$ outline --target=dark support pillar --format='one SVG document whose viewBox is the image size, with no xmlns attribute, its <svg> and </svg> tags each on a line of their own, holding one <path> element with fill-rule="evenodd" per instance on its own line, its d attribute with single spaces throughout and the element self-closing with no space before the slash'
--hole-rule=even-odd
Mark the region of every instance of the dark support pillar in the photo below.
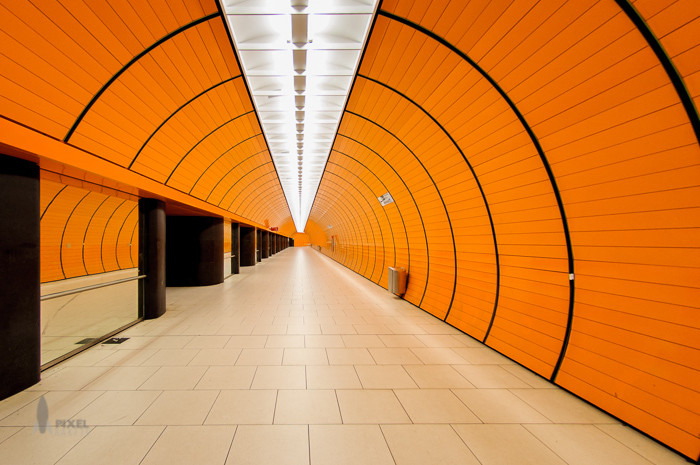
<svg viewBox="0 0 700 465">
<path fill-rule="evenodd" d="M 240 225 L 240 266 L 254 266 L 256 263 L 256 229 L 252 227 Z"/>
<path fill-rule="evenodd" d="M 147 319 L 157 318 L 165 313 L 166 309 L 166 264 L 165 260 L 166 238 L 166 218 L 164 201 L 153 199 L 144 198 L 139 200 L 139 275 L 146 275 L 139 287 L 139 315 Z"/>
<path fill-rule="evenodd" d="M 224 279 L 223 264 L 223 218 L 219 217 L 193 216 L 171 216 L 167 218 L 166 239 L 166 250 L 167 286 L 204 286 L 222 283 Z"/>
<path fill-rule="evenodd" d="M 294 239 L 292 238 L 288 239 L 290 240 L 290 247 L 294 247 Z"/>
<path fill-rule="evenodd" d="M 262 253 L 261 257 L 264 259 L 269 258 L 270 254 L 269 232 L 267 231 L 262 231 L 261 229 L 262 237 Z"/>
<path fill-rule="evenodd" d="M 261 262 L 262 258 L 262 230 L 256 229 L 256 256 L 257 262 Z"/>
<path fill-rule="evenodd" d="M 40 229 L 39 194 L 39 167 L 34 163 L 0 154 L 0 277 L 0 363 L 0 401 L 40 381 L 40 265 L 39 233 Z"/>
<path fill-rule="evenodd" d="M 231 274 L 240 274 L 240 225 L 237 223 L 231 223 Z"/>
<path fill-rule="evenodd" d="M 279 237 L 275 234 L 271 234 L 271 252 L 272 254 L 276 254 L 278 252 L 277 243 L 277 237 Z"/>
</svg>

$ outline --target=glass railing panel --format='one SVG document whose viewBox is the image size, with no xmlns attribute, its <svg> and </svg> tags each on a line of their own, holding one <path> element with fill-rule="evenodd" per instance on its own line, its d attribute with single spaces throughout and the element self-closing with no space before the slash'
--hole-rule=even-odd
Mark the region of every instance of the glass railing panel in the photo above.
<svg viewBox="0 0 700 465">
<path fill-rule="evenodd" d="M 121 272 L 117 275 L 107 276 L 100 279 L 73 279 L 71 283 L 56 283 L 52 286 L 42 286 L 41 317 L 41 364 L 45 365 L 88 346 L 92 343 L 136 321 L 139 317 L 139 277 L 135 271 L 129 273 Z"/>
</svg>

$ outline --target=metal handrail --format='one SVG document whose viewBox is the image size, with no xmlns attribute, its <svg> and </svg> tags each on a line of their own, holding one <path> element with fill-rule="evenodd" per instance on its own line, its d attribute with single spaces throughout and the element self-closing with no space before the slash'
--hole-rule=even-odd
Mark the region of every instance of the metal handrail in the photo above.
<svg viewBox="0 0 700 465">
<path fill-rule="evenodd" d="M 93 285 L 75 289 L 45 295 L 40 298 L 41 301 L 47 300 L 79 293 L 85 291 L 101 288 L 136 280 L 144 279 L 148 275 L 138 275 L 140 276 L 126 278 L 105 283 L 101 283 Z"/>
</svg>

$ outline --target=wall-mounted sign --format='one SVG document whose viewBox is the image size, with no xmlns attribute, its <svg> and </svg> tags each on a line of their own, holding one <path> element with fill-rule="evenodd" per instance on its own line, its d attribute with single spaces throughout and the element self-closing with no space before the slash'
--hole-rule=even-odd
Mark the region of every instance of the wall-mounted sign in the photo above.
<svg viewBox="0 0 700 465">
<path fill-rule="evenodd" d="M 385 206 L 393 202 L 394 202 L 394 200 L 391 195 L 388 192 L 383 195 L 378 197 L 379 203 L 383 206 Z"/>
<path fill-rule="evenodd" d="M 278 231 L 278 227 L 270 227 L 270 231 Z"/>
</svg>

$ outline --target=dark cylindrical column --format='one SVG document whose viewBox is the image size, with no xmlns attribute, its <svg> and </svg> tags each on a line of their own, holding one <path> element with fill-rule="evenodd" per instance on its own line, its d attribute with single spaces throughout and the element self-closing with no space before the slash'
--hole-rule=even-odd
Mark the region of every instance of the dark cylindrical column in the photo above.
<svg viewBox="0 0 700 465">
<path fill-rule="evenodd" d="M 270 254 L 269 233 L 268 231 L 263 231 L 261 230 L 262 239 L 261 256 L 264 259 L 269 258 Z"/>
<path fill-rule="evenodd" d="M 256 256 L 257 262 L 261 262 L 262 258 L 262 230 L 256 229 Z"/>
<path fill-rule="evenodd" d="M 0 355 L 0 400 L 10 396 L 40 381 L 41 348 L 40 327 L 40 257 L 39 167 L 34 163 L 0 154 L 0 277 Z"/>
<path fill-rule="evenodd" d="M 240 225 L 237 223 L 231 223 L 231 274 L 240 274 Z"/>
<path fill-rule="evenodd" d="M 256 229 L 252 227 L 240 225 L 240 266 L 254 266 L 256 263 Z"/>
<path fill-rule="evenodd" d="M 276 254 L 278 252 L 277 247 L 277 235 L 271 233 L 271 243 L 270 241 L 271 247 L 271 252 L 272 254 Z"/>
<path fill-rule="evenodd" d="M 202 286 L 222 283 L 224 279 L 223 262 L 223 218 L 219 217 L 193 216 L 168 216 L 166 222 L 166 286 Z"/>
<path fill-rule="evenodd" d="M 139 291 L 139 315 L 147 319 L 157 318 L 166 312 L 166 264 L 165 260 L 166 238 L 166 224 L 165 205 L 163 201 L 152 199 L 144 198 L 139 200 L 139 274 L 147 277 L 140 282 Z"/>
</svg>

